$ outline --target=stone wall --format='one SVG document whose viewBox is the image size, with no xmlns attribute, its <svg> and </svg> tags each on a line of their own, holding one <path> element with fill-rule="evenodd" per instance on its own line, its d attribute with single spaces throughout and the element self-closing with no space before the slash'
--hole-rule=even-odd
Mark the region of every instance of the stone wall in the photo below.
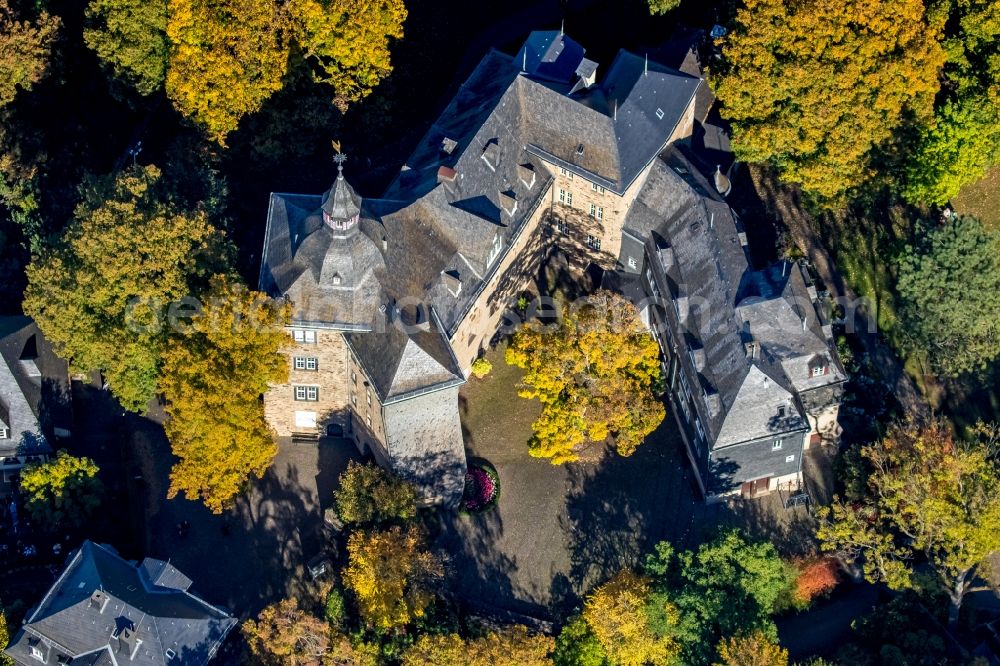
<svg viewBox="0 0 1000 666">
<path fill-rule="evenodd" d="M 348 364 L 348 376 L 344 378 L 348 396 L 348 404 L 351 416 L 350 430 L 354 442 L 361 452 L 370 451 L 382 465 L 389 465 L 389 458 L 386 448 L 386 439 L 382 404 L 370 378 L 355 356 L 351 352 Z"/>
<path fill-rule="evenodd" d="M 321 434 L 328 423 L 338 423 L 346 427 L 348 360 L 348 348 L 340 331 L 326 330 L 316 330 L 316 343 L 295 343 L 291 338 L 288 349 L 284 352 L 290 369 L 288 383 L 272 386 L 264 397 L 265 417 L 280 438 L 297 434 Z M 295 385 L 304 386 L 314 386 L 318 388 L 318 401 L 295 400 Z M 293 357 L 317 358 L 317 370 L 295 370 Z M 303 420 L 309 413 L 315 416 L 315 427 L 306 426 Z M 290 339 L 294 328 L 288 328 Z M 300 412 L 298 424 L 296 412 Z"/>
<path fill-rule="evenodd" d="M 461 369 L 467 377 L 471 364 L 488 344 L 499 327 L 505 311 L 527 285 L 530 278 L 536 271 L 548 240 L 542 224 L 550 209 L 552 190 L 548 187 L 542 194 L 540 202 L 511 246 L 501 259 L 499 265 L 473 306 L 460 323 L 451 339 L 452 347 Z"/>
</svg>

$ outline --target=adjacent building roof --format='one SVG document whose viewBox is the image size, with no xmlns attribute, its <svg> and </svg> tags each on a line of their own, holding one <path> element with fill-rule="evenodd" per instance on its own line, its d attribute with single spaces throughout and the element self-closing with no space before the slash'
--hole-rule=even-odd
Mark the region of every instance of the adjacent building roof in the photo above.
<svg viewBox="0 0 1000 666">
<path fill-rule="evenodd" d="M 133 664 L 140 666 L 165 666 L 169 664 L 200 665 L 208 662 L 237 621 L 227 612 L 206 602 L 188 591 L 190 580 L 166 562 L 148 559 L 138 566 L 125 561 L 112 547 L 86 541 L 70 557 L 66 568 L 36 608 L 28 613 L 24 625 L 6 651 L 17 663 L 26 665 L 42 663 Z"/>
<path fill-rule="evenodd" d="M 51 440 L 56 431 L 67 434 L 71 427 L 70 390 L 67 365 L 55 355 L 30 318 L 21 316 L 0 317 L 0 424 L 0 428 L 6 428 L 8 437 L 0 440 L 0 457 L 19 455 L 38 455 L 52 452 Z"/>
<path fill-rule="evenodd" d="M 673 305 L 677 349 L 711 447 L 719 448 L 791 431 L 808 429 L 793 393 L 843 380 L 843 372 L 824 332 L 800 268 L 784 262 L 759 273 L 752 270 L 745 251 L 741 222 L 681 147 L 669 147 L 655 163 L 625 221 L 626 234 L 645 240 L 649 255 L 660 259 L 652 272 L 669 291 L 662 296 Z M 814 376 L 809 363 L 818 364 L 824 358 L 830 371 Z"/>
</svg>

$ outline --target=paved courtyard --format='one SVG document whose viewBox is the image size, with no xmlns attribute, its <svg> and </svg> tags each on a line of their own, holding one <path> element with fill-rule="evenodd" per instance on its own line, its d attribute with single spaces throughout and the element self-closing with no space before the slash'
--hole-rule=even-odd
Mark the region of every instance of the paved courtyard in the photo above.
<svg viewBox="0 0 1000 666">
<path fill-rule="evenodd" d="M 289 595 L 300 596 L 304 591 L 305 563 L 320 551 L 324 541 L 321 534 L 322 511 L 332 503 L 333 484 L 350 459 L 360 457 L 353 445 L 345 440 L 325 438 L 318 443 L 304 444 L 280 441 L 277 458 L 269 471 L 233 509 L 221 515 L 213 515 L 198 502 L 181 498 L 165 499 L 172 456 L 161 429 L 147 420 L 147 427 L 139 429 L 133 437 L 134 456 L 141 462 L 146 508 L 148 541 L 144 554 L 170 560 L 193 579 L 196 591 L 212 602 L 234 609 L 242 617 L 254 614 L 267 604 Z M 186 520 L 190 525 L 186 535 L 179 535 L 177 526 Z"/>
<path fill-rule="evenodd" d="M 556 466 L 528 455 L 526 443 L 539 408 L 537 403 L 517 397 L 515 387 L 521 371 L 504 364 L 501 354 L 493 352 L 493 372 L 484 380 L 471 379 L 462 392 L 463 424 L 470 458 L 482 458 L 496 466 L 501 482 L 501 496 L 496 509 L 480 516 L 447 515 L 441 542 L 451 552 L 458 595 L 485 610 L 500 609 L 541 617 L 554 616 L 578 605 L 581 595 L 622 567 L 636 565 L 658 540 L 669 540 L 679 548 L 694 547 L 713 536 L 721 525 L 739 525 L 775 541 L 783 550 L 808 549 L 811 519 L 807 508 L 783 509 L 778 494 L 747 503 L 705 505 L 698 499 L 672 414 L 633 456 L 625 458 L 609 453 L 596 463 Z"/>
</svg>

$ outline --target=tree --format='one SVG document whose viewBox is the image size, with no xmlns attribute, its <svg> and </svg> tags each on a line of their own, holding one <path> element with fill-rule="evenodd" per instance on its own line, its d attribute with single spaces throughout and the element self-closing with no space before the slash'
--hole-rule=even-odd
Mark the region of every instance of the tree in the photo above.
<svg viewBox="0 0 1000 666">
<path fill-rule="evenodd" d="M 741 162 L 773 162 L 787 182 L 800 183 L 804 190 L 834 201 L 872 175 L 869 153 L 888 139 L 907 113 L 921 119 L 930 117 L 945 55 L 937 39 L 942 19 L 926 19 L 922 0 L 905 0 L 889 3 L 878 0 L 804 0 L 790 4 L 784 0 L 748 0 L 737 14 L 735 28 L 723 42 L 724 67 L 715 83 L 723 114 L 733 122 L 733 147 Z"/>
<path fill-rule="evenodd" d="M 721 662 L 714 666 L 788 666 L 789 660 L 788 651 L 784 649 L 771 637 L 759 631 L 722 640 L 717 648 Z"/>
<path fill-rule="evenodd" d="M 1000 155 L 1000 118 L 994 105 L 983 98 L 974 96 L 953 102 L 949 101 L 937 111 L 934 123 L 922 130 L 915 148 L 910 155 L 906 170 L 906 184 L 903 194 L 908 201 L 916 203 L 943 205 L 958 193 L 962 186 L 982 178 Z"/>
<path fill-rule="evenodd" d="M 167 0 L 91 0 L 86 9 L 87 24 L 84 29 L 84 41 L 115 76 L 125 81 L 143 95 L 149 95 L 162 88 L 166 75 L 169 50 L 166 33 L 167 19 Z"/>
<path fill-rule="evenodd" d="M 402 0 L 289 0 L 288 9 L 293 32 L 306 56 L 316 63 L 320 80 L 331 85 L 335 92 L 335 103 L 344 111 L 348 103 L 362 99 L 391 72 L 389 47 L 392 39 L 400 39 L 403 35 L 403 24 L 408 14 Z"/>
<path fill-rule="evenodd" d="M 554 465 L 577 460 L 583 446 L 613 437 L 618 454 L 629 456 L 663 420 L 665 413 L 663 404 L 654 393 L 661 380 L 658 344 L 641 323 L 635 306 L 622 296 L 603 290 L 595 293 L 579 306 L 566 307 L 560 322 L 550 327 L 537 322 L 528 323 L 519 328 L 506 351 L 506 362 L 526 370 L 519 396 L 530 399 L 538 398 L 542 404 L 542 413 L 533 425 L 533 436 L 529 444 L 529 455 L 550 459 Z"/>
<path fill-rule="evenodd" d="M 651 594 L 650 580 L 624 570 L 590 594 L 585 603 L 583 617 L 611 663 L 621 666 L 637 666 L 667 664 L 675 659 L 679 651 L 677 643 L 670 634 L 661 630 L 657 625 L 658 616 L 667 617 L 666 626 L 676 624 L 676 609 L 662 598 Z"/>
<path fill-rule="evenodd" d="M 898 291 L 903 302 L 902 312 L 907 336 L 906 344 L 915 351 L 925 351 L 934 370 L 943 375 L 956 376 L 962 373 L 982 369 L 1000 354 L 1000 341 L 995 313 L 1000 307 L 1000 232 L 988 230 L 975 218 L 954 216 L 943 224 L 931 229 L 915 243 L 906 247 L 899 261 Z"/>
<path fill-rule="evenodd" d="M 6 611 L 0 607 L 0 666 L 15 666 L 14 660 L 2 651 L 8 646 L 10 639 L 7 623 Z"/>
<path fill-rule="evenodd" d="M 582 616 L 577 616 L 568 622 L 562 629 L 556 640 L 553 658 L 554 666 L 605 666 L 607 662 L 607 657 L 601 645 Z"/>
<path fill-rule="evenodd" d="M 386 630 L 408 624 L 424 616 L 435 597 L 434 590 L 443 576 L 443 567 L 438 558 L 426 550 L 424 538 L 419 529 L 394 527 L 386 530 L 367 533 L 356 531 L 348 539 L 348 564 L 342 573 L 345 587 L 353 592 L 362 619 L 366 624 L 379 630 Z"/>
<path fill-rule="evenodd" d="M 316 617 L 300 609 L 294 599 L 284 599 L 279 602 L 266 607 L 259 614 L 257 620 L 246 620 L 242 626 L 242 631 L 255 662 L 277 666 L 303 666 L 314 663 L 330 653 L 330 636 L 329 627 Z"/>
<path fill-rule="evenodd" d="M 525 626 L 515 625 L 491 632 L 479 638 L 466 640 L 457 634 L 438 635 L 424 634 L 403 654 L 402 666 L 495 666 L 499 664 L 517 664 L 521 666 L 546 666 L 552 663 L 548 656 L 553 647 L 553 639 L 543 636 L 530 634 Z"/>
<path fill-rule="evenodd" d="M 352 460 L 345 471 L 339 478 L 339 488 L 333 492 L 338 515 L 344 522 L 362 525 L 412 519 L 416 516 L 416 491 L 414 486 L 373 463 L 362 465 Z"/>
<path fill-rule="evenodd" d="M 793 562 L 797 571 L 793 600 L 798 607 L 807 608 L 817 597 L 827 595 L 837 586 L 839 577 L 839 568 L 834 558 L 828 557 L 810 557 Z"/>
<path fill-rule="evenodd" d="M 212 282 L 212 287 L 203 311 L 193 317 L 188 331 L 173 338 L 164 353 L 161 387 L 168 404 L 165 429 L 173 451 L 179 460 L 171 472 L 170 499 L 181 492 L 189 498 L 199 497 L 211 511 L 219 513 L 233 502 L 251 478 L 263 476 L 278 451 L 266 421 L 260 397 L 272 384 L 287 382 L 288 362 L 279 352 L 289 341 L 282 327 L 288 322 L 290 306 L 270 300 L 265 294 L 248 290 L 245 286 L 217 276 Z"/>
<path fill-rule="evenodd" d="M 66 358 L 75 372 L 102 370 L 112 391 L 126 409 L 142 412 L 155 393 L 162 351 L 167 335 L 163 322 L 164 308 L 197 291 L 213 270 L 225 261 L 228 249 L 223 238 L 202 212 L 182 212 L 158 190 L 160 171 L 152 166 L 111 178 L 94 179 L 77 208 L 74 219 L 59 242 L 35 257 L 27 269 L 28 283 L 23 306 L 61 357 Z"/>
<path fill-rule="evenodd" d="M 666 592 L 676 607 L 679 619 L 675 631 L 686 661 L 692 663 L 708 663 L 711 659 L 712 648 L 723 636 L 733 636 L 743 632 L 761 631 L 772 638 L 776 638 L 776 629 L 771 616 L 790 595 L 794 584 L 794 576 L 771 543 L 748 541 L 739 530 L 729 530 L 695 551 L 675 552 L 668 542 L 661 542 L 647 559 L 644 568 L 653 577 L 658 587 Z"/>
<path fill-rule="evenodd" d="M 84 457 L 75 457 L 62 450 L 52 459 L 43 463 L 26 466 L 21 473 L 20 487 L 25 499 L 25 506 L 32 519 L 36 524 L 49 530 L 80 527 L 86 522 L 101 503 L 103 485 L 98 477 L 99 468 L 91 459 Z"/>
<path fill-rule="evenodd" d="M 169 0 L 166 30 L 170 46 L 169 64 L 166 77 L 166 92 L 179 112 L 195 121 L 215 142 L 224 143 L 226 136 L 235 129 L 243 115 L 259 110 L 264 102 L 279 89 L 287 67 L 288 51 L 282 31 L 283 18 L 279 5 L 273 0 L 226 0 L 222 2 L 207 0 Z"/>
<path fill-rule="evenodd" d="M 651 15 L 664 15 L 678 8 L 681 4 L 681 0 L 648 0 L 648 7 Z"/>
<path fill-rule="evenodd" d="M 12 102 L 19 90 L 29 90 L 43 78 L 47 72 L 50 54 L 61 24 L 60 19 L 42 10 L 34 23 L 17 20 L 8 0 L 0 0 L 0 108 Z"/>
<path fill-rule="evenodd" d="M 912 561 L 918 555 L 928 563 L 950 601 L 948 619 L 950 626 L 956 626 L 963 599 L 978 569 L 991 553 L 1000 549 L 1000 465 L 982 447 L 955 441 L 947 425 L 940 421 L 919 424 L 912 422 L 895 423 L 883 439 L 862 450 L 872 469 L 868 482 L 868 495 L 863 502 L 849 505 L 836 498 L 831 506 L 821 510 L 818 534 L 824 550 L 838 552 L 850 562 L 861 562 L 866 579 L 883 582 L 897 589 L 915 586 Z"/>
</svg>

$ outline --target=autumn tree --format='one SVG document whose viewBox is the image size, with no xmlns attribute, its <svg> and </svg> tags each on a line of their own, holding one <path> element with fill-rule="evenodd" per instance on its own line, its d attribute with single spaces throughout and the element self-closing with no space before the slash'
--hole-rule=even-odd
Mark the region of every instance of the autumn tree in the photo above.
<svg viewBox="0 0 1000 666">
<path fill-rule="evenodd" d="M 938 88 L 938 73 L 946 59 L 937 38 L 942 26 L 941 17 L 926 18 L 923 0 L 888 2 L 881 0 L 747 0 L 738 12 L 733 31 L 723 41 L 724 66 L 714 83 L 725 116 L 733 122 L 733 147 L 741 161 L 774 163 L 786 181 L 802 184 L 803 189 L 827 199 L 836 199 L 871 176 L 871 150 L 889 139 L 906 114 L 928 119 Z"/>
<path fill-rule="evenodd" d="M 639 319 L 635 306 L 622 296 L 602 289 L 583 301 L 564 308 L 560 321 L 553 326 L 531 321 L 518 329 L 506 352 L 506 362 L 526 370 L 519 395 L 529 399 L 536 398 L 542 403 L 542 413 L 533 425 L 533 436 L 529 443 L 529 455 L 550 459 L 554 465 L 578 460 L 582 447 L 612 437 L 619 454 L 629 456 L 661 422 L 665 414 L 663 403 L 657 398 L 656 391 L 661 379 L 658 344 Z"/>
<path fill-rule="evenodd" d="M 0 0 L 0 108 L 14 100 L 18 90 L 29 90 L 44 77 L 48 69 L 50 54 L 61 24 L 60 19 L 42 10 L 35 21 L 18 20 L 8 0 Z"/>
<path fill-rule="evenodd" d="M 681 4 L 681 0 L 648 0 L 648 7 L 651 15 L 664 15 L 678 8 Z"/>
<path fill-rule="evenodd" d="M 180 459 L 172 471 L 168 498 L 182 493 L 189 498 L 199 497 L 212 512 L 220 513 L 242 492 L 250 479 L 262 476 L 278 451 L 265 417 L 260 397 L 271 384 L 287 381 L 288 362 L 279 351 L 289 342 L 283 328 L 289 317 L 289 306 L 271 300 L 264 294 L 248 290 L 242 285 L 217 276 L 213 281 L 203 309 L 192 317 L 189 329 L 173 338 L 164 353 L 161 387 L 168 404 L 165 428 L 173 452 Z"/>
<path fill-rule="evenodd" d="M 166 75 L 169 49 L 166 35 L 167 19 L 167 0 L 91 0 L 86 9 L 87 24 L 84 29 L 84 41 L 115 76 L 132 86 L 142 95 L 149 95 L 162 88 Z"/>
<path fill-rule="evenodd" d="M 282 31 L 283 16 L 279 5 L 273 0 L 228 0 L 221 2 L 206 0 L 169 0 L 166 30 L 170 46 L 169 64 L 166 76 L 166 91 L 176 108 L 203 128 L 210 138 L 222 143 L 244 115 L 259 110 L 264 102 L 279 88 L 286 70 L 289 55 Z"/>
<path fill-rule="evenodd" d="M 33 521 L 38 525 L 48 530 L 80 527 L 89 519 L 100 505 L 104 486 L 98 477 L 99 468 L 91 459 L 84 457 L 75 457 L 62 450 L 46 462 L 27 466 L 21 470 L 20 488 L 25 500 L 25 506 Z"/>
<path fill-rule="evenodd" d="M 789 662 L 788 651 L 780 646 L 773 638 L 759 631 L 748 633 L 722 640 L 719 644 L 717 649 L 720 661 L 714 666 L 788 666 Z"/>
<path fill-rule="evenodd" d="M 102 370 L 113 393 L 127 410 L 143 412 L 155 392 L 163 348 L 168 334 L 162 318 L 174 302 L 199 291 L 209 274 L 226 261 L 227 249 L 224 239 L 202 212 L 184 212 L 170 202 L 158 188 L 160 171 L 151 166 L 112 178 L 95 178 L 75 212 L 75 218 L 57 244 L 42 251 L 27 268 L 28 284 L 23 305 L 25 313 L 32 317 L 60 356 L 67 359 L 75 372 Z"/>
<path fill-rule="evenodd" d="M 772 616 L 792 593 L 795 575 L 782 560 L 772 543 L 748 540 L 739 530 L 729 530 L 694 551 L 676 552 L 668 542 L 657 543 L 654 553 L 647 557 L 644 568 L 653 579 L 657 588 L 665 592 L 677 609 L 678 622 L 673 631 L 687 663 L 706 663 L 710 661 L 713 646 L 722 638 L 745 632 L 761 631 L 775 639 L 777 635 Z"/>
<path fill-rule="evenodd" d="M 828 595 L 837 585 L 839 581 L 839 568 L 835 559 L 828 556 L 822 557 L 813 556 L 793 562 L 797 572 L 793 594 L 793 600 L 796 606 L 804 608 L 811 604 L 817 597 Z"/>
<path fill-rule="evenodd" d="M 437 635 L 433 634 L 422 635 L 403 655 L 402 666 L 496 666 L 500 664 L 517 664 L 521 666 L 548 666 L 552 663 L 548 656 L 553 647 L 553 640 L 545 636 L 531 634 L 525 626 L 515 625 L 492 631 L 481 637 L 467 640 L 456 634 Z"/>
<path fill-rule="evenodd" d="M 14 660 L 3 651 L 8 645 L 10 640 L 9 630 L 7 624 L 6 610 L 0 607 L 0 666 L 15 666 Z"/>
<path fill-rule="evenodd" d="M 334 499 L 339 517 L 346 523 L 365 525 L 400 520 L 408 520 L 416 517 L 416 490 L 412 484 L 399 478 L 390 472 L 373 463 L 361 464 L 352 460 L 345 471 L 339 476 L 339 487 L 334 493 Z"/>
<path fill-rule="evenodd" d="M 348 104 L 364 97 L 391 73 L 390 48 L 392 41 L 403 37 L 403 26 L 407 13 L 403 0 L 289 0 L 287 8 L 293 33 L 305 55 L 316 65 L 317 79 L 334 87 L 336 105 L 344 110 Z"/>
<path fill-rule="evenodd" d="M 837 498 L 830 507 L 821 509 L 818 536 L 825 550 L 838 553 L 850 562 L 861 564 L 867 580 L 884 582 L 897 589 L 914 586 L 913 561 L 918 556 L 930 566 L 950 601 L 949 624 L 955 627 L 964 597 L 978 569 L 992 552 L 1000 550 L 1000 466 L 981 446 L 956 441 L 945 423 L 936 420 L 922 425 L 910 421 L 895 424 L 883 439 L 861 450 L 870 465 L 867 497 L 861 502 L 848 504 Z"/>
<path fill-rule="evenodd" d="M 286 664 L 293 666 L 317 663 L 320 658 L 329 653 L 330 647 L 329 627 L 318 618 L 300 609 L 294 599 L 285 599 L 266 607 L 261 611 L 256 620 L 251 619 L 244 622 L 241 628 L 251 654 L 257 663 L 279 666 Z"/>
<path fill-rule="evenodd" d="M 621 666 L 636 666 L 669 664 L 677 657 L 679 647 L 669 630 L 676 622 L 676 608 L 662 596 L 653 594 L 649 579 L 624 570 L 598 588 L 587 597 L 583 612 L 583 618 L 601 646 L 611 663 Z"/>
<path fill-rule="evenodd" d="M 899 261 L 898 290 L 903 303 L 902 314 L 905 322 L 906 344 L 914 351 L 927 354 L 932 367 L 938 373 L 949 376 L 982 369 L 1000 354 L 1000 341 L 995 314 L 1000 307 L 1000 232 L 987 229 L 975 218 L 954 216 L 941 225 L 926 230 L 916 242 L 906 247 Z"/>
<path fill-rule="evenodd" d="M 378 630 L 386 630 L 408 624 L 424 616 L 435 597 L 435 590 L 443 576 L 443 567 L 439 559 L 427 550 L 423 534 L 416 528 L 403 528 L 397 526 L 384 530 L 367 533 L 359 531 L 352 533 L 348 541 L 348 563 L 343 572 L 343 584 L 354 594 L 362 620 L 368 625 Z"/>
</svg>

